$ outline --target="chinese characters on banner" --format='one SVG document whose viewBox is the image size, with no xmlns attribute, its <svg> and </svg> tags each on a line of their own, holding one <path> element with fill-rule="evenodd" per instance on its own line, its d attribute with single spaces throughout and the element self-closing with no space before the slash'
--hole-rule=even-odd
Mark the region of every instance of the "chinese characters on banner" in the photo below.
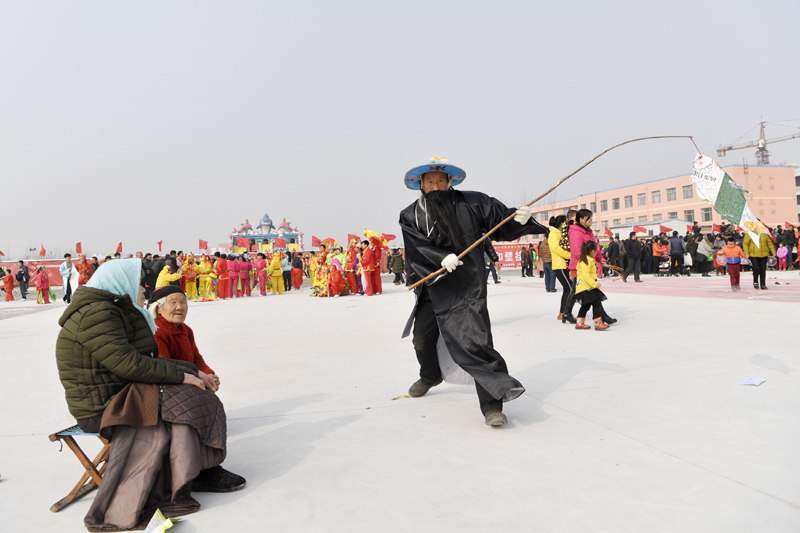
<svg viewBox="0 0 800 533">
<path fill-rule="evenodd" d="M 495 250 L 503 267 L 521 267 L 521 251 L 524 245 L 520 244 L 511 244 L 507 245 L 493 244 Z M 526 243 L 524 247 L 529 246 Z"/>
</svg>

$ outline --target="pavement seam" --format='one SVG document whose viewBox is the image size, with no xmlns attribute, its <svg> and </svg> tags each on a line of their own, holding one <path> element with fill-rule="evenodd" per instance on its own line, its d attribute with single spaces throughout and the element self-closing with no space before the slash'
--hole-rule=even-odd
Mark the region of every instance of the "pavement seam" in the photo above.
<svg viewBox="0 0 800 533">
<path fill-rule="evenodd" d="M 781 502 L 796 509 L 800 509 L 800 505 L 786 500 L 737 480 L 698 464 L 656 447 L 619 431 L 587 418 L 565 408 L 539 398 L 535 398 L 543 403 L 579 418 L 585 421 L 603 428 L 620 436 L 644 446 L 680 461 L 744 487 Z"/>
</svg>

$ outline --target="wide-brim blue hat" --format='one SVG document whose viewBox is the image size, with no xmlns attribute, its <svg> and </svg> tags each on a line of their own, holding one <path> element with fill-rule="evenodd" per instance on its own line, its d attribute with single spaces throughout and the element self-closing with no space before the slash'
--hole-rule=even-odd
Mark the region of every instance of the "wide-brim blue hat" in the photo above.
<svg viewBox="0 0 800 533">
<path fill-rule="evenodd" d="M 421 190 L 421 180 L 424 173 L 432 171 L 439 171 L 448 174 L 451 180 L 451 186 L 455 186 L 461 183 L 466 178 L 466 174 L 464 170 L 448 163 L 450 162 L 445 158 L 432 157 L 429 163 L 425 165 L 416 167 L 407 172 L 404 179 L 406 185 L 409 189 L 416 190 Z"/>
</svg>

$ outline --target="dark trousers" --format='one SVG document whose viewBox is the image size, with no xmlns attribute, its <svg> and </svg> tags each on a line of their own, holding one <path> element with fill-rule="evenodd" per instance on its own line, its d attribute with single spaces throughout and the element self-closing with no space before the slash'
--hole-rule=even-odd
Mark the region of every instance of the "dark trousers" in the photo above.
<svg viewBox="0 0 800 533">
<path fill-rule="evenodd" d="M 404 283 L 402 272 L 397 272 L 396 274 L 395 272 L 395 277 L 393 283 Z"/>
<path fill-rule="evenodd" d="M 566 312 L 567 305 L 572 288 L 571 282 L 572 278 L 570 278 L 568 269 L 556 269 L 555 274 L 556 280 L 558 280 L 562 287 L 562 294 L 559 313 L 561 314 Z M 571 314 L 571 307 L 570 312 Z"/>
<path fill-rule="evenodd" d="M 493 277 L 494 281 L 494 283 L 498 283 L 497 272 L 495 267 L 494 264 L 491 264 L 487 267 L 486 272 L 486 278 L 488 282 L 488 280 L 490 273 Z"/>
<path fill-rule="evenodd" d="M 644 270 L 646 274 L 652 274 L 653 272 L 653 260 L 652 256 L 648 256 L 644 258 Z"/>
<path fill-rule="evenodd" d="M 684 262 L 684 258 L 682 254 L 680 255 L 670 255 L 670 273 L 674 275 L 681 274 L 683 273 Z"/>
<path fill-rule="evenodd" d="M 72 290 L 69 282 L 69 278 L 68 276 L 66 282 L 64 292 L 63 299 L 67 304 L 71 303 Z"/>
<path fill-rule="evenodd" d="M 432 303 L 426 289 L 424 289 L 418 302 L 415 316 L 413 334 L 413 343 L 420 368 L 420 377 L 423 382 L 429 385 L 439 383 L 442 379 L 438 358 L 437 345 L 440 334 Z M 493 398 L 476 380 L 475 384 L 481 410 L 483 414 L 492 409 L 502 410 L 503 401 Z"/>
<path fill-rule="evenodd" d="M 751 255 L 750 260 L 752 266 L 753 274 L 753 280 L 754 286 L 759 285 L 759 282 L 761 287 L 766 287 L 767 257 L 752 257 Z"/>
<path fill-rule="evenodd" d="M 527 268 L 527 274 L 529 277 L 533 277 L 534 276 L 533 272 L 534 268 L 533 269 L 533 264 L 529 264 Z"/>
<path fill-rule="evenodd" d="M 627 262 L 627 266 L 622 277 L 625 278 L 633 272 L 635 281 L 638 281 L 640 277 L 640 262 L 638 258 L 635 260 L 631 260 Z"/>
<path fill-rule="evenodd" d="M 701 254 L 696 254 L 696 273 L 699 273 L 703 275 L 707 275 L 708 271 L 708 257 Z"/>
<path fill-rule="evenodd" d="M 27 295 L 28 284 L 26 281 L 22 280 L 23 281 L 19 281 L 19 287 L 22 299 L 26 299 Z"/>
<path fill-rule="evenodd" d="M 581 304 L 577 317 L 580 318 L 585 318 L 588 311 L 591 307 L 593 314 L 593 319 L 602 318 L 606 315 L 601 301 L 599 299 L 589 304 Z"/>
<path fill-rule="evenodd" d="M 521 270 L 521 276 L 525 278 L 528 271 L 528 266 L 526 265 L 522 265 Z"/>
<path fill-rule="evenodd" d="M 543 272 L 545 283 L 546 290 L 555 290 L 555 284 L 556 280 L 555 273 L 552 269 L 552 262 L 543 263 Z"/>
<path fill-rule="evenodd" d="M 290 291 L 292 287 L 292 282 L 291 271 L 284 271 L 282 272 L 284 283 L 284 290 L 286 291 Z"/>
</svg>

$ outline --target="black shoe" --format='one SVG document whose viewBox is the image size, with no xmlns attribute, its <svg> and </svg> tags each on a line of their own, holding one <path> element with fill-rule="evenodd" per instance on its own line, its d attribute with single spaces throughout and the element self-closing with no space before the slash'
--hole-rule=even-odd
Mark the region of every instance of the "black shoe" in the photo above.
<svg viewBox="0 0 800 533">
<path fill-rule="evenodd" d="M 610 317 L 604 317 L 603 319 L 604 323 L 609 324 L 609 325 L 617 323 L 618 320 Z"/>
<path fill-rule="evenodd" d="M 761 285 L 760 289 L 763 290 L 768 290 L 768 287 L 765 285 Z"/>
<path fill-rule="evenodd" d="M 564 314 L 562 318 L 562 323 L 565 323 L 576 324 L 577 322 L 576 318 L 572 315 L 570 315 Z"/>
<path fill-rule="evenodd" d="M 246 484 L 245 478 L 228 471 L 219 466 L 216 466 L 209 469 L 202 470 L 192 484 L 192 492 L 207 492 L 222 493 L 238 491 L 244 488 Z"/>
<path fill-rule="evenodd" d="M 410 387 L 408 393 L 410 397 L 415 398 L 424 396 L 431 388 L 436 386 L 442 383 L 441 379 L 436 382 L 432 384 L 427 384 L 422 381 L 422 379 L 419 379 Z"/>
<path fill-rule="evenodd" d="M 760 288 L 758 284 L 756 283 L 754 283 L 754 289 L 759 290 Z"/>
</svg>

